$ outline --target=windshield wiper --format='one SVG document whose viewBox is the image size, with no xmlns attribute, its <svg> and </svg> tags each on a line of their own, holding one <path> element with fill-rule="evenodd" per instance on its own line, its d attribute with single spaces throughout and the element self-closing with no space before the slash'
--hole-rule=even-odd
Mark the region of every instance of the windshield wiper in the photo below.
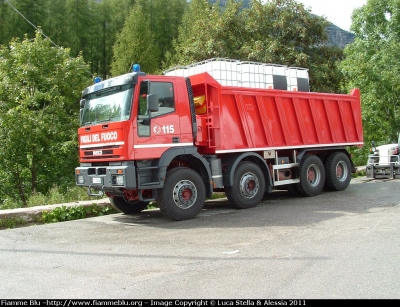
<svg viewBox="0 0 400 307">
<path fill-rule="evenodd" d="M 97 123 L 101 123 L 111 121 L 111 118 L 106 119 L 97 121 L 95 122 Z"/>
</svg>

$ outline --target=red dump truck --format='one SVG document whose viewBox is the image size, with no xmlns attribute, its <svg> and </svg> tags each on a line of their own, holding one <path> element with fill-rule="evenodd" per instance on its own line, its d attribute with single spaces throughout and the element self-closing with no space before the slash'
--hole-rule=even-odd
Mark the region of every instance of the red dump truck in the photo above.
<svg viewBox="0 0 400 307">
<path fill-rule="evenodd" d="M 150 75 L 137 71 L 94 84 L 83 91 L 81 103 L 81 126 L 78 131 L 80 160 L 80 166 L 75 169 L 76 185 L 88 188 L 89 195 L 107 195 L 112 205 L 123 213 L 134 214 L 146 209 L 149 202 L 155 201 L 162 212 L 172 220 L 183 220 L 193 218 L 202 210 L 205 200 L 215 192 L 225 192 L 231 206 L 241 209 L 255 207 L 274 190 L 279 189 L 301 196 L 317 196 L 324 189 L 339 191 L 347 188 L 355 169 L 346 146 L 363 146 L 363 137 L 359 89 L 354 89 L 349 95 L 306 92 L 272 88 L 262 88 L 222 85 L 206 71 L 189 77 L 159 75 Z"/>
</svg>

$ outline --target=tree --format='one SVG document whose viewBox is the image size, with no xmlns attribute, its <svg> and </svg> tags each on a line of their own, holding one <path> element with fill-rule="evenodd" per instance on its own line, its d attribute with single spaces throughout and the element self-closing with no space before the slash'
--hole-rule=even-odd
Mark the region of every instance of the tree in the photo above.
<svg viewBox="0 0 400 307">
<path fill-rule="evenodd" d="M 184 11 L 187 4 L 186 0 L 169 0 L 166 5 L 166 0 L 150 0 L 152 1 L 142 0 L 145 11 L 150 17 L 151 30 L 153 34 L 155 43 L 157 44 L 160 51 L 161 58 L 164 60 L 167 53 L 173 52 L 173 41 L 178 35 L 178 29 L 181 22 Z"/>
<path fill-rule="evenodd" d="M 207 0 L 192 0 L 188 5 L 183 17 L 182 23 L 179 29 L 179 34 L 174 43 L 175 54 L 173 60 L 174 64 L 187 64 L 200 61 L 211 58 L 221 57 L 226 58 L 240 59 L 239 51 L 245 39 L 243 36 L 243 21 L 240 13 L 241 3 L 234 0 L 228 0 L 225 7 L 221 8 L 218 1 L 211 6 Z"/>
<path fill-rule="evenodd" d="M 211 18 L 212 12 L 212 8 L 207 0 L 193 0 L 189 2 L 182 18 L 182 23 L 179 28 L 178 36 L 174 42 L 174 51 L 173 58 L 169 61 L 175 65 L 179 64 L 183 65 L 203 60 L 214 56 L 210 56 L 209 51 L 206 51 L 206 47 L 207 43 L 202 36 L 212 33 L 212 23 Z"/>
<path fill-rule="evenodd" d="M 11 33 L 12 13 L 12 9 L 9 5 L 9 4 L 4 1 L 6 0 L 0 0 L 0 45 L 4 42 L 8 42 L 11 38 Z"/>
<path fill-rule="evenodd" d="M 293 0 L 272 0 L 262 4 L 260 0 L 253 0 L 250 9 L 244 11 L 246 16 L 245 21 L 245 40 L 241 49 L 241 57 L 248 60 L 280 64 L 291 66 L 306 67 L 311 54 L 315 49 L 315 47 L 326 43 L 328 39 L 326 31 L 326 27 L 328 23 L 324 18 L 313 15 L 303 7 L 304 5 Z"/>
<path fill-rule="evenodd" d="M 80 55 L 76 58 L 71 58 L 67 49 L 53 47 L 48 39 L 43 39 L 41 32 L 37 30 L 35 39 L 31 40 L 26 37 L 23 41 L 15 39 L 6 47 L 0 47 L 0 137 L 2 141 L 2 148 L 0 152 L 0 197 L 8 196 L 13 199 L 18 199 L 25 205 L 30 194 L 37 192 L 45 193 L 54 185 L 72 184 L 73 180 L 73 169 L 78 164 L 77 145 L 77 133 L 79 113 L 79 100 L 83 87 L 89 84 L 88 68 Z"/>
<path fill-rule="evenodd" d="M 65 15 L 66 9 L 66 4 L 65 0 L 54 0 L 50 1 L 47 1 L 47 14 L 41 22 L 43 31 L 47 36 L 51 38 L 53 42 L 60 46 L 67 46 L 67 39 L 68 39 L 66 26 L 69 20 L 67 18 L 66 13 Z"/>
<path fill-rule="evenodd" d="M 205 0 L 192 0 L 189 4 L 184 16 L 183 20 L 175 46 L 177 64 L 186 64 L 214 57 L 222 57 L 292 66 L 306 67 L 311 56 L 317 54 L 319 46 L 326 42 L 328 38 L 326 31 L 327 21 L 323 18 L 315 16 L 305 9 L 303 5 L 293 0 L 272 0 L 263 4 L 260 0 L 253 0 L 250 7 L 241 11 L 241 3 L 233 0 L 228 0 L 225 9 L 221 11 L 218 1 L 212 6 Z"/>
<path fill-rule="evenodd" d="M 218 1 L 211 7 L 206 0 L 191 0 L 184 15 L 178 38 L 175 42 L 175 55 L 172 59 L 170 65 L 183 65 L 216 57 L 285 65 L 309 68 L 312 90 L 324 92 L 339 92 L 342 76 L 336 64 L 343 56 L 341 49 L 327 45 L 328 39 L 326 28 L 328 23 L 324 18 L 313 15 L 301 4 L 292 0 L 272 0 L 264 3 L 259 0 L 253 0 L 249 8 L 241 10 L 241 2 L 230 0 L 226 2 L 225 9 L 221 9 Z"/>
<path fill-rule="evenodd" d="M 90 53 L 89 51 L 90 47 L 89 42 L 89 31 L 92 25 L 90 8 L 89 3 L 92 0 L 66 0 L 66 10 L 67 22 L 65 26 L 67 35 L 68 46 L 70 47 L 72 56 L 77 56 L 81 52 L 83 53 L 84 57 Z"/>
<path fill-rule="evenodd" d="M 149 17 L 145 13 L 142 6 L 138 1 L 131 10 L 122 30 L 117 36 L 117 40 L 113 48 L 113 61 L 111 67 L 111 72 L 114 76 L 130 72 L 132 64 L 139 63 L 142 70 L 148 73 L 156 73 L 159 67 L 160 53 L 158 47 L 154 42 L 154 37 L 151 31 L 151 26 Z"/>
<path fill-rule="evenodd" d="M 308 59 L 305 67 L 309 68 L 310 85 L 311 91 L 326 93 L 339 93 L 344 90 L 341 87 L 343 76 L 337 64 L 344 58 L 343 49 L 334 46 L 320 45 L 309 48 Z"/>
<path fill-rule="evenodd" d="M 346 79 L 346 89 L 357 87 L 361 90 L 362 104 L 362 111 L 365 141 L 367 143 L 374 140 L 380 143 L 396 142 L 400 131 L 400 45 L 399 41 L 400 35 L 400 0 L 368 0 L 367 4 L 353 12 L 351 29 L 356 35 L 355 42 L 345 48 L 344 53 L 346 57 L 341 64 L 341 69 Z"/>
</svg>

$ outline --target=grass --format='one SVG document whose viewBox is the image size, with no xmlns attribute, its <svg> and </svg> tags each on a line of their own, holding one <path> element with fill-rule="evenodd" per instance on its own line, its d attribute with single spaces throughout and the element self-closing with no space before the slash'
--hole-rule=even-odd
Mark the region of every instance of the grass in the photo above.
<svg viewBox="0 0 400 307">
<path fill-rule="evenodd" d="M 66 206 L 57 207 L 51 210 L 43 211 L 39 217 L 30 222 L 28 222 L 21 218 L 13 216 L 5 219 L 0 219 L 0 229 L 9 229 L 32 224 L 41 224 L 54 223 L 73 220 L 82 219 L 90 217 L 101 216 L 117 213 L 119 212 L 110 206 L 102 206 L 95 204 L 90 205 L 86 206 L 81 205 L 68 207 Z"/>
<path fill-rule="evenodd" d="M 27 223 L 26 221 L 21 218 L 17 217 L 13 217 L 5 219 L 0 219 L 0 229 L 7 229 L 14 228 L 18 226 L 26 225 Z"/>
<path fill-rule="evenodd" d="M 74 187 L 66 189 L 65 191 L 56 186 L 55 186 L 45 195 L 41 193 L 37 193 L 33 194 L 27 199 L 28 207 L 33 207 L 37 206 L 59 204 L 64 203 L 68 203 L 80 201 L 87 201 L 100 199 L 97 197 L 91 197 L 87 194 L 87 190 L 81 187 L 74 186 Z M 5 199 L 0 206 L 0 210 L 10 209 L 23 208 L 24 206 L 22 202 L 9 199 Z"/>
<path fill-rule="evenodd" d="M 353 179 L 354 178 L 366 176 L 366 171 L 364 170 L 360 170 L 362 171 L 357 171 L 357 172 L 352 174 Z"/>
</svg>

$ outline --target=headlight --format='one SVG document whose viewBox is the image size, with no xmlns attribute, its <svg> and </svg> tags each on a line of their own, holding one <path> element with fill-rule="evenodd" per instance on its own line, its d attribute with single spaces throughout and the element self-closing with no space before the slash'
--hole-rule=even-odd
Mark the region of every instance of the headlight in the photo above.
<svg viewBox="0 0 400 307">
<path fill-rule="evenodd" d="M 84 176 L 80 175 L 78 175 L 77 178 L 77 183 L 80 184 L 84 184 L 85 180 L 84 181 Z"/>
<path fill-rule="evenodd" d="M 114 185 L 123 186 L 124 184 L 124 176 L 122 175 L 115 175 L 114 177 L 113 175 L 113 180 L 112 180 Z"/>
</svg>

